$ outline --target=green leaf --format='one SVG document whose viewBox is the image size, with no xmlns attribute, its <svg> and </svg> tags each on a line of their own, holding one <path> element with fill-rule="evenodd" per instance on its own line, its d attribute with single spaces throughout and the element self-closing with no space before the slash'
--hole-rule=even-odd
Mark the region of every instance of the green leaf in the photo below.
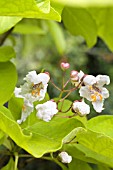
<svg viewBox="0 0 113 170">
<path fill-rule="evenodd" d="M 41 35 L 45 34 L 45 32 L 40 26 L 39 28 L 38 21 L 39 20 L 33 19 L 24 19 L 16 25 L 13 31 L 14 33 L 27 34 L 41 34 Z"/>
<path fill-rule="evenodd" d="M 4 132 L 0 130 L 0 145 L 3 144 L 4 140 L 4 136 L 5 136 Z"/>
<path fill-rule="evenodd" d="M 110 168 L 106 166 L 102 165 L 98 165 L 97 168 L 97 170 L 110 170 Z"/>
<path fill-rule="evenodd" d="M 15 66 L 10 62 L 3 62 L 1 63 L 0 64 L 0 104 L 4 104 L 6 102 L 10 99 L 15 87 L 17 80 L 17 74 Z"/>
<path fill-rule="evenodd" d="M 11 157 L 7 165 L 2 168 L 1 170 L 14 170 L 14 163 L 15 165 L 13 158 Z"/>
<path fill-rule="evenodd" d="M 0 19 L 0 34 L 1 34 L 7 31 L 18 23 L 22 18 L 20 17 L 15 17 L 5 16 L 1 16 Z"/>
<path fill-rule="evenodd" d="M 62 56 L 65 52 L 66 48 L 66 40 L 65 40 L 63 31 L 61 26 L 57 23 L 52 21 L 48 21 L 47 23 L 48 23 L 50 33 L 54 41 L 58 51 Z"/>
<path fill-rule="evenodd" d="M 42 12 L 45 13 L 49 13 L 50 11 L 50 0 L 45 0 L 38 3 L 37 1 L 37 5 Z"/>
<path fill-rule="evenodd" d="M 51 0 L 53 1 L 60 4 L 71 6 L 74 7 L 72 6 L 79 7 L 87 7 L 91 6 L 92 7 L 96 6 L 97 7 L 102 6 L 100 7 L 104 6 L 103 7 L 109 6 L 113 6 L 113 1 L 111 0 L 103 0 L 105 1 L 101 0 L 97 1 L 99 0 Z"/>
<path fill-rule="evenodd" d="M 11 46 L 3 46 L 1 47 L 0 48 L 0 62 L 4 62 L 8 61 L 12 58 L 15 58 L 16 56 L 16 54 L 14 50 Z"/>
<path fill-rule="evenodd" d="M 59 150 L 62 146 L 63 142 L 63 138 L 75 128 L 79 126 L 83 126 L 81 122 L 78 120 L 74 118 L 72 119 L 63 119 L 56 116 L 49 122 L 45 122 L 35 117 L 35 121 L 34 122 L 30 121 L 29 122 L 28 126 L 27 126 L 22 129 L 15 121 L 10 111 L 2 106 L 0 106 L 0 128 L 6 133 L 14 140 L 16 144 L 24 149 L 31 154 L 36 157 L 40 157 L 44 154 L 49 152 L 53 152 Z"/>
<path fill-rule="evenodd" d="M 82 35 L 85 39 L 89 47 L 93 46 L 96 42 L 97 38 L 97 29 L 95 21 L 91 15 L 88 11 L 87 9 L 83 8 L 73 8 L 67 7 L 65 8 L 64 8 L 62 16 L 63 16 L 63 20 L 64 24 L 69 31 L 74 35 Z"/>
<path fill-rule="evenodd" d="M 92 168 L 88 165 L 89 164 L 85 162 L 74 158 L 73 157 L 72 162 L 67 166 L 69 166 L 69 170 L 74 170 L 76 166 L 76 170 L 84 170 L 82 169 L 87 170 L 92 170 Z"/>
<path fill-rule="evenodd" d="M 113 147 L 113 139 L 110 138 L 101 133 L 96 133 L 89 130 L 84 130 L 86 129 L 81 128 L 78 132 L 76 136 L 76 140 L 77 140 L 79 144 L 77 145 L 77 149 L 78 148 L 84 152 L 85 152 L 86 156 L 89 157 L 90 157 L 100 162 L 110 166 L 111 167 L 113 167 L 113 151 L 112 153 Z"/>
<path fill-rule="evenodd" d="M 113 51 L 113 40 L 112 42 L 113 31 L 112 26 L 113 28 L 113 18 L 112 20 L 113 12 L 113 8 L 111 7 L 107 7 L 105 8 L 92 8 L 92 9 L 90 8 L 88 9 L 91 14 L 95 20 L 96 23 L 98 28 L 98 36 L 103 39 L 110 49 Z"/>
<path fill-rule="evenodd" d="M 23 99 L 19 98 L 17 98 L 13 95 L 11 99 L 10 99 L 8 103 L 8 107 L 12 114 L 14 119 L 16 120 L 20 119 L 22 110 L 23 102 L 24 104 Z"/>
<path fill-rule="evenodd" d="M 15 1 L 15 2 L 12 0 L 7 0 L 5 1 L 0 1 L 0 15 L 3 16 L 18 16 L 24 18 L 36 18 L 49 19 L 54 20 L 61 21 L 61 12 L 63 8 L 63 7 L 60 8 L 60 10 L 56 4 L 52 5 L 51 4 L 50 11 L 51 12 L 47 13 L 44 12 L 49 10 L 44 8 L 46 7 L 42 6 L 38 7 L 36 1 L 34 0 L 29 0 Z"/>
<path fill-rule="evenodd" d="M 113 147 L 113 140 L 107 136 L 104 135 L 100 133 L 96 133 L 89 130 L 88 130 L 81 128 L 77 127 L 79 128 L 76 128 L 76 138 L 69 144 L 65 144 L 64 149 L 65 150 L 71 155 L 75 158 L 82 160 L 86 162 L 98 164 L 102 163 L 102 164 L 106 166 L 113 167 L 113 151 L 112 153 Z"/>
<path fill-rule="evenodd" d="M 90 129 L 90 130 L 98 133 L 98 132 L 110 137 L 113 139 L 113 116 L 111 115 L 102 115 L 104 116 L 100 116 L 90 119 L 87 123 L 87 128 Z"/>
<path fill-rule="evenodd" d="M 79 144 L 72 142 L 68 144 L 65 144 L 63 148 L 63 149 L 69 153 L 72 157 L 80 160 L 85 162 L 97 164 L 99 162 L 94 159 L 95 158 L 88 157 L 88 156 L 85 152 L 84 150 L 80 149 L 80 147 L 78 147 Z"/>
</svg>

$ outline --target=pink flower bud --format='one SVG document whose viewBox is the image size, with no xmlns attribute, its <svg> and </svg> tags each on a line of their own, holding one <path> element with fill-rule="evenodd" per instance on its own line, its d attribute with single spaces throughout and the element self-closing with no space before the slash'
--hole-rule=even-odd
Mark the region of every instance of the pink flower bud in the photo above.
<svg viewBox="0 0 113 170">
<path fill-rule="evenodd" d="M 78 81 L 79 79 L 78 75 L 78 71 L 73 70 L 72 72 L 71 70 L 70 78 L 71 76 L 71 81 L 74 82 Z"/>
<path fill-rule="evenodd" d="M 60 66 L 62 67 L 60 68 L 64 71 L 67 70 L 70 66 L 70 64 L 68 63 L 62 62 Z"/>
</svg>

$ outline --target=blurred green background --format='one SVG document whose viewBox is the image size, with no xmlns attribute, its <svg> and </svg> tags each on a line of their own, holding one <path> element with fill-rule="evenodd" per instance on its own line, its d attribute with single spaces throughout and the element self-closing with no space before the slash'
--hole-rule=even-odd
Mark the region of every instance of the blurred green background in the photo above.
<svg viewBox="0 0 113 170">
<path fill-rule="evenodd" d="M 62 76 L 62 72 L 60 68 L 60 64 L 62 61 L 70 63 L 70 69 L 66 73 L 65 79 L 67 80 L 69 78 L 71 70 L 75 70 L 79 71 L 81 70 L 87 74 L 91 74 L 95 76 L 99 74 L 104 74 L 109 75 L 111 80 L 111 84 L 107 88 L 110 92 L 110 96 L 105 102 L 105 110 L 100 114 L 108 114 L 113 115 L 113 102 L 112 98 L 113 94 L 113 54 L 107 47 L 102 40 L 98 38 L 98 40 L 96 44 L 93 48 L 89 49 L 86 44 L 84 40 L 80 35 L 76 37 L 71 35 L 64 27 L 63 23 L 58 23 L 50 21 L 39 20 L 33 19 L 25 19 L 21 21 L 21 22 L 17 24 L 12 33 L 4 43 L 8 45 L 14 46 L 17 55 L 16 59 L 12 60 L 17 67 L 18 75 L 18 81 L 17 86 L 24 83 L 23 79 L 28 72 L 28 71 L 35 70 L 39 73 L 43 69 L 49 72 L 52 80 L 61 88 Z M 53 163 L 47 162 L 49 161 L 39 160 L 31 161 L 28 167 L 27 163 L 22 166 L 21 167 L 23 160 L 20 160 L 20 170 L 38 170 L 61 169 Z M 49 84 L 48 91 L 51 99 L 59 95 L 59 91 L 54 88 L 51 84 Z M 77 92 L 73 92 L 68 98 L 73 101 L 80 98 Z M 100 115 L 95 112 L 91 105 L 91 113 L 88 117 L 88 119 L 95 116 Z M 71 87 L 71 84 L 68 85 Z"/>
</svg>

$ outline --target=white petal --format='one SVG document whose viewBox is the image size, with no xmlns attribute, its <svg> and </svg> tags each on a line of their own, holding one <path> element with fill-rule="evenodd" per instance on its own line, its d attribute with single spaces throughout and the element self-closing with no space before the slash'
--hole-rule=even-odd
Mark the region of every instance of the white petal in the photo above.
<svg viewBox="0 0 113 170">
<path fill-rule="evenodd" d="M 32 113 L 34 108 L 33 104 L 26 100 L 25 99 L 24 104 L 23 106 L 26 108 L 22 110 L 21 119 L 17 120 L 17 123 L 20 124 L 26 120 L 28 116 Z"/>
<path fill-rule="evenodd" d="M 35 79 L 36 79 L 37 75 L 36 71 L 32 71 L 28 73 L 24 79 L 25 80 L 28 82 L 30 82 L 34 83 Z"/>
<path fill-rule="evenodd" d="M 80 71 L 77 76 L 79 77 L 79 80 L 81 80 L 81 79 L 84 75 L 84 74 L 80 69 Z"/>
<path fill-rule="evenodd" d="M 91 94 L 89 89 L 88 86 L 82 86 L 79 91 L 81 97 L 83 97 L 90 101 L 91 101 Z"/>
<path fill-rule="evenodd" d="M 43 85 L 45 85 L 49 82 L 50 78 L 48 74 L 44 73 L 40 73 L 39 75 L 38 73 L 37 80 L 34 81 L 38 81 L 36 83 L 40 82 L 38 83 L 42 82 Z"/>
<path fill-rule="evenodd" d="M 101 91 L 102 95 L 103 98 L 108 98 L 109 96 L 109 92 L 106 88 L 102 88 L 102 93 Z"/>
<path fill-rule="evenodd" d="M 16 86 L 14 91 L 15 97 L 21 98 L 25 98 L 20 94 L 21 92 L 21 88 L 17 88 Z"/>
<path fill-rule="evenodd" d="M 102 100 L 103 101 L 98 100 L 96 102 L 92 102 L 93 106 L 93 108 L 97 111 L 95 112 L 100 112 L 98 113 L 103 112 L 101 111 L 105 109 L 103 107 L 104 101 Z"/>
<path fill-rule="evenodd" d="M 86 75 L 86 76 L 83 80 L 84 84 L 87 85 L 92 85 L 96 83 L 96 78 L 94 76 L 90 75 Z"/>
<path fill-rule="evenodd" d="M 99 75 L 97 76 L 96 77 L 97 85 L 99 86 L 103 86 L 104 84 L 108 85 L 110 83 L 110 79 L 109 76 L 105 75 Z"/>
</svg>

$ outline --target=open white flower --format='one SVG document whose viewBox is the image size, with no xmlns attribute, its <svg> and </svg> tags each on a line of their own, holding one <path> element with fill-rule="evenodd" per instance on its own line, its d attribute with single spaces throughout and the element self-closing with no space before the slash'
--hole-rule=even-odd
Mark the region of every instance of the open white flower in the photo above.
<svg viewBox="0 0 113 170">
<path fill-rule="evenodd" d="M 61 160 L 62 163 L 70 163 L 72 160 L 72 156 L 68 155 L 68 153 L 63 151 L 64 152 L 62 152 L 58 155 Z"/>
<path fill-rule="evenodd" d="M 24 100 L 24 103 L 22 108 L 21 119 L 17 120 L 17 123 L 20 124 L 26 120 L 28 116 L 32 113 L 34 108 L 33 104 L 29 103 L 29 101 L 28 100 Z"/>
<path fill-rule="evenodd" d="M 27 81 L 24 83 L 25 84 L 21 86 L 21 90 L 19 94 L 20 95 L 22 96 L 31 102 L 31 103 L 38 100 L 39 101 L 43 100 L 45 96 L 45 94 L 47 90 L 48 83 L 50 78 L 49 75 L 45 73 L 41 73 L 37 75 L 36 72 L 37 71 L 32 71 L 28 73 L 24 79 L 25 80 Z"/>
<path fill-rule="evenodd" d="M 73 109 L 78 115 L 83 116 L 84 116 L 90 113 L 90 109 L 89 105 L 88 105 L 83 101 L 75 101 L 73 104 L 72 109 L 73 107 Z"/>
<path fill-rule="evenodd" d="M 54 115 L 58 112 L 57 108 L 57 104 L 55 102 L 51 101 L 47 101 L 47 102 L 42 104 L 38 104 L 36 107 L 37 112 L 36 116 L 40 119 L 45 120 L 43 121 L 49 122 Z"/>
<path fill-rule="evenodd" d="M 85 86 L 82 86 L 79 91 L 80 95 L 81 96 L 92 102 L 94 108 L 97 112 L 101 112 L 104 108 L 103 109 L 104 99 L 109 97 L 109 93 L 107 89 L 103 87 L 104 84 L 108 85 L 110 82 L 109 76 L 103 75 L 99 75 L 95 77 L 91 75 L 87 75 L 83 80 L 83 82 Z"/>
</svg>

